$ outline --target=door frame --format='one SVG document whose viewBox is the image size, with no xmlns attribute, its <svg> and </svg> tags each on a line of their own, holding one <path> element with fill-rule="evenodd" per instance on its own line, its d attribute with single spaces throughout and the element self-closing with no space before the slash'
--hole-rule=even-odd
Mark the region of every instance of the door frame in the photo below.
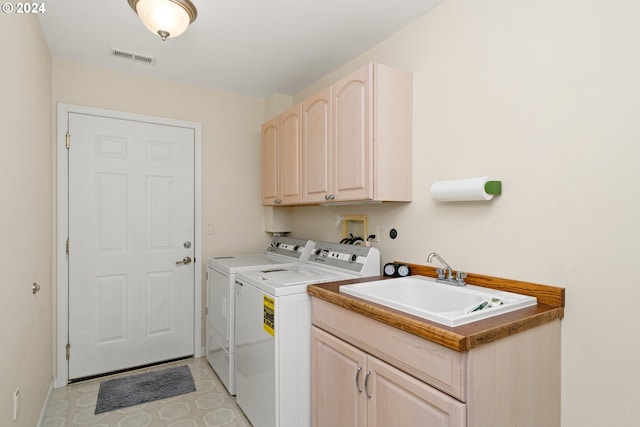
<svg viewBox="0 0 640 427">
<path fill-rule="evenodd" d="M 100 116 L 110 118 L 189 128 L 194 130 L 194 256 L 196 260 L 194 271 L 194 357 L 202 357 L 202 269 L 203 263 L 202 252 L 202 127 L 200 123 L 83 106 L 70 104 L 57 103 L 57 198 L 57 232 L 55 254 L 56 254 L 57 278 L 56 342 L 55 357 L 56 361 L 55 388 L 67 386 L 69 375 L 69 366 L 66 357 L 66 346 L 68 342 L 69 318 L 68 296 L 69 292 L 69 275 L 66 251 L 66 242 L 69 224 L 68 195 L 68 159 L 66 145 L 66 135 L 68 127 L 68 114 L 73 113 Z"/>
</svg>

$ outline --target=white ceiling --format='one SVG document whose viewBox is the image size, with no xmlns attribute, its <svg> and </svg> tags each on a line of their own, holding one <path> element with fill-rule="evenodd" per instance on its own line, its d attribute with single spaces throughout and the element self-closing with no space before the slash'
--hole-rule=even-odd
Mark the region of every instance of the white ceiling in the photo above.
<svg viewBox="0 0 640 427">
<path fill-rule="evenodd" d="M 55 0 L 46 2 L 46 12 L 40 15 L 41 26 L 53 56 L 136 73 L 146 74 L 249 96 L 266 97 L 274 93 L 293 95 L 383 40 L 410 22 L 422 16 L 444 0 L 192 0 L 198 10 L 198 17 L 181 36 L 163 41 L 144 27 L 126 0 Z M 111 56 L 111 48 L 157 59 L 154 66 Z"/>
</svg>

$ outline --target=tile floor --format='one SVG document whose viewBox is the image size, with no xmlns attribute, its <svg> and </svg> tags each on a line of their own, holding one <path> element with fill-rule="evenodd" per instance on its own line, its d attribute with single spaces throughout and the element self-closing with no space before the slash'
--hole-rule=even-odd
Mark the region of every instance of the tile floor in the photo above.
<svg viewBox="0 0 640 427">
<path fill-rule="evenodd" d="M 66 427 L 77 426 L 100 427 L 216 427 L 220 426 L 239 427 L 250 427 L 251 425 L 211 368 L 205 358 L 199 359 L 191 358 L 179 361 L 73 384 L 53 391 L 44 427 Z M 100 382 L 108 378 L 137 374 L 143 372 L 177 366 L 187 364 L 191 370 L 196 388 L 195 392 L 97 415 L 94 414 Z"/>
</svg>

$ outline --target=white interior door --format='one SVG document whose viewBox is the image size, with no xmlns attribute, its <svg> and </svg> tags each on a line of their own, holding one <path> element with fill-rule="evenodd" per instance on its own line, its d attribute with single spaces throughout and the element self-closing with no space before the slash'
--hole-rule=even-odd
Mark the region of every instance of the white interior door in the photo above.
<svg viewBox="0 0 640 427">
<path fill-rule="evenodd" d="M 69 113 L 70 147 L 68 151 L 69 249 L 69 379 L 75 379 L 194 354 L 194 263 L 176 263 L 194 257 L 194 129 L 74 113 Z"/>
</svg>

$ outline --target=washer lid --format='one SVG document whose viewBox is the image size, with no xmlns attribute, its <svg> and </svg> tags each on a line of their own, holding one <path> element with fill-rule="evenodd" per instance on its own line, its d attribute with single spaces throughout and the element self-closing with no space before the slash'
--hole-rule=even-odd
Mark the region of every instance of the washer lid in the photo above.
<svg viewBox="0 0 640 427">
<path fill-rule="evenodd" d="M 258 280 L 279 286 L 287 286 L 299 284 L 304 284 L 337 280 L 354 277 L 352 275 L 335 271 L 315 269 L 305 266 L 297 266 L 299 267 L 258 270 L 249 275 L 254 280 Z"/>
<path fill-rule="evenodd" d="M 330 281 L 347 280 L 358 276 L 348 273 L 310 267 L 302 265 L 283 268 L 279 268 L 255 270 L 240 272 L 236 275 L 236 282 L 242 282 L 255 287 L 268 294 L 275 296 L 281 296 L 306 293 L 306 289 L 308 284 L 320 283 Z"/>
</svg>

